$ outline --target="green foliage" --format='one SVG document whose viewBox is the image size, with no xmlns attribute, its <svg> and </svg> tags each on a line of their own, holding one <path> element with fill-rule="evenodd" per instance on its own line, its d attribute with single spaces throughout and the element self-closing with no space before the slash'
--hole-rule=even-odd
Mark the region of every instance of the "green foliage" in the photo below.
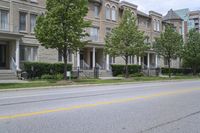
<svg viewBox="0 0 200 133">
<path fill-rule="evenodd" d="M 128 67 L 127 69 L 128 61 L 128 57 L 131 56 L 135 55 L 139 56 L 143 56 L 146 49 L 147 51 L 148 47 L 144 42 L 145 39 L 144 32 L 139 31 L 137 26 L 135 17 L 131 12 L 130 10 L 125 10 L 123 14 L 122 19 L 119 25 L 120 26 L 115 27 L 110 34 L 110 35 L 107 36 L 105 40 L 106 44 L 105 45 L 105 52 L 114 57 L 119 56 L 120 56 L 125 60 L 126 66 L 126 77 L 128 77 Z"/>
<path fill-rule="evenodd" d="M 41 78 L 43 74 L 44 75 L 46 76 L 46 74 L 51 75 L 63 74 L 64 72 L 64 63 L 57 63 L 53 64 L 49 63 L 33 62 L 25 62 L 24 65 L 24 72 L 25 70 L 28 74 L 30 79 L 31 78 L 35 78 L 37 77 Z M 69 71 L 73 70 L 72 69 L 72 65 L 70 64 L 68 64 L 67 69 Z"/>
<path fill-rule="evenodd" d="M 145 76 L 142 72 L 138 72 L 138 73 L 131 74 L 130 77 L 141 77 Z"/>
<path fill-rule="evenodd" d="M 53 75 L 47 74 L 45 74 L 41 76 L 41 79 L 46 80 L 60 80 L 64 79 L 64 78 L 63 74 L 57 74 Z"/>
<path fill-rule="evenodd" d="M 187 75 L 192 73 L 192 70 L 191 69 L 183 68 L 178 68 L 180 69 L 176 68 L 171 68 L 171 73 L 174 75 L 180 75 L 178 76 L 183 75 Z M 161 68 L 162 75 L 163 74 L 169 74 L 169 69 L 167 68 Z"/>
<path fill-rule="evenodd" d="M 41 76 L 41 79 L 45 80 L 54 79 L 54 75 L 46 74 L 45 74 Z"/>
<path fill-rule="evenodd" d="M 168 61 L 169 77 L 171 77 L 171 71 L 170 73 L 171 67 L 171 60 L 177 58 L 179 56 L 180 56 L 183 45 L 183 43 L 182 36 L 178 33 L 176 32 L 172 26 L 167 26 L 165 32 L 163 33 L 161 33 L 160 37 L 156 38 L 155 40 L 154 49 L 157 53 L 163 57 L 165 57 Z"/>
<path fill-rule="evenodd" d="M 85 21 L 84 17 L 87 15 L 88 9 L 88 0 L 46 0 L 46 12 L 42 15 L 40 15 L 37 19 L 35 30 L 35 34 L 41 45 L 47 48 L 54 48 L 58 50 L 62 53 L 64 59 L 65 67 L 66 69 L 67 67 L 67 62 L 68 64 L 67 58 L 69 49 L 73 52 L 77 51 L 79 49 L 83 48 L 87 43 L 86 41 L 80 40 L 84 37 L 89 35 L 88 34 L 84 32 L 84 28 L 86 28 L 90 26 L 90 22 L 89 21 Z M 65 77 L 66 79 L 66 73 L 65 75 L 64 73 Z"/>
<path fill-rule="evenodd" d="M 113 76 L 115 76 L 124 75 L 125 73 L 125 65 L 111 65 Z M 141 71 L 141 66 L 139 65 L 128 65 L 129 74 L 134 74 L 142 72 Z"/>
<path fill-rule="evenodd" d="M 197 71 L 200 67 L 200 33 L 198 32 L 194 29 L 191 29 L 189 33 L 189 37 L 187 42 L 185 46 L 184 47 L 182 54 L 184 66 L 189 67 L 193 69 L 193 74 L 196 75 L 197 73 Z"/>
</svg>

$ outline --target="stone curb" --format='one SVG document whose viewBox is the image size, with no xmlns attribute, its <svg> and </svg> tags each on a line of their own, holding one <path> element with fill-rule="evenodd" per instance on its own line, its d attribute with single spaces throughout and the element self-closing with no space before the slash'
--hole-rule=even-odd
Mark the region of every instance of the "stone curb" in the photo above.
<svg viewBox="0 0 200 133">
<path fill-rule="evenodd" d="M 0 89 L 0 92 L 15 91 L 19 91 L 34 90 L 39 90 L 54 89 L 65 89 L 69 88 L 84 87 L 100 86 L 114 85 L 118 85 L 133 84 L 149 83 L 169 82 L 173 82 L 184 81 L 195 80 L 193 79 L 179 79 L 175 80 L 162 80 L 148 81 L 144 81 L 132 82 L 128 82 L 114 83 L 110 83 L 94 84 L 88 84 L 72 85 L 56 86 L 52 86 L 38 87 L 22 88 L 6 89 Z M 196 81 L 200 79 L 195 79 Z"/>
</svg>

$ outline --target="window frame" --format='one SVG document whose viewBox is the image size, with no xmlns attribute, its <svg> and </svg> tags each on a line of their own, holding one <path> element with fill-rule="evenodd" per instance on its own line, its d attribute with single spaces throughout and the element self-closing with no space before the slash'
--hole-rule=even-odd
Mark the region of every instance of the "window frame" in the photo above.
<svg viewBox="0 0 200 133">
<path fill-rule="evenodd" d="M 38 53 L 39 47 L 38 46 L 34 46 L 20 45 L 20 61 L 31 61 L 35 62 L 38 61 Z M 37 51 L 36 52 L 36 53 L 33 52 Z"/>
<path fill-rule="evenodd" d="M 111 20 L 111 8 L 110 4 L 106 4 L 105 9 L 105 14 L 106 20 Z"/>
<path fill-rule="evenodd" d="M 99 18 L 100 16 L 100 7 L 99 6 L 95 4 L 94 7 L 94 16 L 95 18 Z"/>
<path fill-rule="evenodd" d="M 157 22 L 155 18 L 153 21 L 153 27 L 154 31 L 157 31 Z"/>
<path fill-rule="evenodd" d="M 5 31 L 9 31 L 10 26 L 9 25 L 9 10 L 4 9 L 0 9 L 0 30 Z M 5 29 L 1 28 L 3 27 L 2 24 L 2 12 L 6 12 L 7 18 L 7 24 L 5 24 Z"/>
<path fill-rule="evenodd" d="M 19 11 L 19 32 L 27 32 L 27 20 L 28 16 L 27 18 L 28 14 L 28 13 L 23 11 Z M 25 23 L 24 29 L 25 27 L 24 31 L 22 28 L 21 30 L 21 14 L 24 14 L 25 16 L 25 20 L 24 18 L 25 22 L 24 25 Z"/>
<path fill-rule="evenodd" d="M 99 27 L 95 26 L 94 26 L 90 28 L 90 36 L 92 41 L 97 42 L 99 41 Z M 97 33 L 97 35 L 92 34 L 92 33 Z M 97 32 L 96 31 L 94 32 L 94 28 L 95 30 L 96 28 Z"/>
<path fill-rule="evenodd" d="M 35 33 L 34 30 L 34 29 L 36 25 L 37 16 L 39 15 L 32 13 L 30 15 L 30 31 L 33 35 Z M 35 24 L 33 28 L 33 32 L 32 29 L 32 21 L 31 20 L 32 16 L 35 16 Z"/>
<path fill-rule="evenodd" d="M 117 11 L 115 6 L 112 6 L 111 11 L 111 20 L 113 21 L 117 21 Z"/>
</svg>

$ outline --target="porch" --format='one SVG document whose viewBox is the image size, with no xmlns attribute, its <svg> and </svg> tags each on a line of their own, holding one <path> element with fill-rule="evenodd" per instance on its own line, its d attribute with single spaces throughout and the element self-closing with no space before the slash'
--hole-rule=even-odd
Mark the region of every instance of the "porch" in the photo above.
<svg viewBox="0 0 200 133">
<path fill-rule="evenodd" d="M 92 70 L 96 67 L 97 67 L 101 70 L 108 70 L 108 71 L 110 70 L 110 66 L 109 55 L 105 55 L 103 48 L 91 47 L 87 47 L 77 52 L 75 61 L 75 65 L 77 69 L 86 70 Z"/>
<path fill-rule="evenodd" d="M 15 73 L 18 71 L 16 70 L 20 70 L 20 55 L 19 51 L 20 39 L 22 36 L 23 35 L 16 34 L 4 33 L 0 33 L 0 70 L 10 70 Z"/>
</svg>

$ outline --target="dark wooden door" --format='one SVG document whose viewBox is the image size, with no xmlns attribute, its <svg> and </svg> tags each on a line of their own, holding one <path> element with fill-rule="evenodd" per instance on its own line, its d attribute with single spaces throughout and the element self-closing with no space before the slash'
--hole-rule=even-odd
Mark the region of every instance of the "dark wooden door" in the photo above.
<svg viewBox="0 0 200 133">
<path fill-rule="evenodd" d="M 5 68 L 6 66 L 6 45 L 0 45 L 0 68 Z"/>
</svg>

